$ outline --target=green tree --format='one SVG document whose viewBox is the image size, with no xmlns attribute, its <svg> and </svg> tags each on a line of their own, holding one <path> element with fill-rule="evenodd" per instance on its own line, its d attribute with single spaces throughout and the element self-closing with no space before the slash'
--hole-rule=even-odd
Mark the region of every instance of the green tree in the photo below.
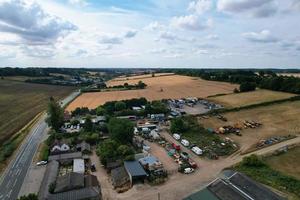
<svg viewBox="0 0 300 200">
<path fill-rule="evenodd" d="M 103 116 L 105 114 L 105 110 L 102 106 L 98 106 L 100 107 L 97 107 L 96 111 L 96 115 L 99 116 Z"/>
<path fill-rule="evenodd" d="M 171 123 L 171 127 L 170 129 L 172 133 L 181 133 L 186 131 L 188 127 L 187 126 L 182 118 L 176 118 L 172 120 Z"/>
<path fill-rule="evenodd" d="M 108 129 L 112 139 L 116 140 L 116 141 L 124 144 L 129 143 L 133 142 L 132 141 L 134 129 L 133 123 L 130 121 L 126 119 L 111 118 L 108 124 Z"/>
<path fill-rule="evenodd" d="M 243 82 L 240 86 L 240 92 L 244 92 L 253 91 L 256 89 L 256 83 L 252 82 Z"/>
<path fill-rule="evenodd" d="M 126 103 L 122 102 L 123 101 L 119 101 L 115 103 L 115 110 L 117 111 L 121 111 L 126 109 Z"/>
<path fill-rule="evenodd" d="M 93 124 L 91 118 L 91 116 L 87 116 L 85 120 L 84 127 L 84 131 L 89 132 L 93 131 Z"/>
<path fill-rule="evenodd" d="M 107 139 L 109 140 L 105 140 L 101 145 L 98 146 L 96 153 L 97 151 L 97 154 L 100 158 L 101 163 L 105 165 L 106 166 L 108 160 L 116 160 L 118 157 L 118 153 L 117 149 L 118 147 L 118 143 L 115 141 L 111 139 Z"/>
<path fill-rule="evenodd" d="M 31 193 L 29 194 L 26 196 L 27 195 L 22 196 L 16 200 L 38 200 L 38 198 L 37 194 Z"/>
<path fill-rule="evenodd" d="M 63 124 L 64 120 L 64 114 L 63 110 L 60 106 L 54 99 L 55 98 L 51 97 L 48 106 L 48 116 L 47 120 L 46 120 L 49 126 L 56 131 L 58 131 Z"/>
<path fill-rule="evenodd" d="M 137 85 L 137 86 L 139 89 L 143 89 L 147 86 L 144 82 L 140 81 L 139 81 Z"/>
</svg>

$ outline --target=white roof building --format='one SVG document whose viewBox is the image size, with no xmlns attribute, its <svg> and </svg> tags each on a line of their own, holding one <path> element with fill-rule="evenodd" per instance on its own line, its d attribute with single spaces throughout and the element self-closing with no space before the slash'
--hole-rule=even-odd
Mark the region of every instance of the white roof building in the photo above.
<svg viewBox="0 0 300 200">
<path fill-rule="evenodd" d="M 82 159 L 74 159 L 73 162 L 73 172 L 80 173 L 84 173 L 85 171 L 85 167 L 84 160 Z"/>
</svg>

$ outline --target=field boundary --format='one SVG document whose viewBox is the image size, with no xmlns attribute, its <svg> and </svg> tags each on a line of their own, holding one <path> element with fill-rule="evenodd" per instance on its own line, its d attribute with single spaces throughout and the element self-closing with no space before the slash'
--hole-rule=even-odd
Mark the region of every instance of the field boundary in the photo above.
<svg viewBox="0 0 300 200">
<path fill-rule="evenodd" d="M 235 112 L 243 110 L 251 109 L 261 107 L 267 106 L 289 102 L 300 101 L 300 95 L 299 95 L 297 96 L 296 96 L 285 99 L 278 100 L 265 102 L 261 103 L 248 105 L 246 106 L 231 108 L 225 108 L 217 110 L 214 110 L 209 112 L 205 114 L 202 114 L 196 116 L 201 116 L 209 114 L 221 114 L 231 112 Z"/>
<path fill-rule="evenodd" d="M 17 143 L 16 147 L 13 151 L 13 152 L 8 158 L 3 161 L 3 163 L 0 163 L 1 164 L 0 169 L 0 178 L 4 174 L 9 164 L 16 155 L 18 150 L 25 140 L 25 138 L 27 138 L 30 131 L 33 127 L 35 125 L 45 112 L 46 111 L 41 111 L 43 112 L 38 113 L 35 117 L 22 128 L 13 135 L 11 136 L 9 140 L 12 140 L 12 142 L 20 137 L 21 137 L 20 141 L 18 142 Z M 23 135 L 22 135 L 23 133 L 25 134 Z M 27 132 L 25 133 L 23 132 Z"/>
<path fill-rule="evenodd" d="M 137 78 L 127 79 L 126 78 L 130 78 L 131 77 L 125 77 L 125 78 L 124 80 L 115 80 L 113 79 L 109 81 L 113 82 L 117 82 L 126 81 L 135 80 L 144 79 L 155 78 L 160 77 L 171 76 L 178 75 L 174 73 L 172 74 L 168 74 L 156 76 L 152 77 L 150 73 L 149 76 L 150 74 L 150 77 L 146 77 L 140 78 L 141 77 Z M 134 77 L 133 75 L 132 77 Z"/>
</svg>

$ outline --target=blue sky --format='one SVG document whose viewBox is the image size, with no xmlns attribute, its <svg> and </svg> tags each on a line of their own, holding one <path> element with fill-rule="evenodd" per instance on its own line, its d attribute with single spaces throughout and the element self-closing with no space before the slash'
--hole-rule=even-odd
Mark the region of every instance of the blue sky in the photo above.
<svg viewBox="0 0 300 200">
<path fill-rule="evenodd" d="M 220 68 L 268 68 L 272 67 L 285 68 L 300 68 L 300 30 L 299 26 L 300 16 L 300 0 L 166 0 L 0 0 L 0 66 L 37 67 L 129 67 L 171 67 Z"/>
</svg>

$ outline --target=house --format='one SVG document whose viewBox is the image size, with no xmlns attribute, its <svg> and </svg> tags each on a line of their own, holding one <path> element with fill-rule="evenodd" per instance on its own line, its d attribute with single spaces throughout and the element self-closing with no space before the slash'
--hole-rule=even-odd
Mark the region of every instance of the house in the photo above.
<svg viewBox="0 0 300 200">
<path fill-rule="evenodd" d="M 139 182 L 144 182 L 144 180 L 148 175 L 145 171 L 141 165 L 138 161 L 125 161 L 124 164 L 125 169 L 127 172 L 129 176 L 130 183 L 131 187 L 134 183 Z"/>
<path fill-rule="evenodd" d="M 83 156 L 82 157 L 82 152 L 72 152 L 74 153 L 69 153 L 54 155 L 52 155 L 48 157 L 48 161 L 50 161 L 55 160 L 60 162 L 69 161 L 73 161 L 73 159 L 82 158 Z"/>
<path fill-rule="evenodd" d="M 219 178 L 215 180 L 202 190 L 191 195 L 183 199 L 186 200 L 196 200 L 200 199 L 211 200 L 270 200 L 283 200 L 283 198 L 272 191 L 268 188 L 254 181 L 242 173 L 231 171 L 229 169 L 230 173 L 224 172 L 224 178 Z"/>
<path fill-rule="evenodd" d="M 106 167 L 107 171 L 110 172 L 112 172 L 110 171 L 121 166 L 122 165 L 122 161 L 120 160 L 116 160 L 118 161 L 111 161 L 107 162 Z"/>
<path fill-rule="evenodd" d="M 148 170 L 153 171 L 153 170 L 162 169 L 163 167 L 162 163 L 155 157 L 153 156 L 149 156 L 139 159 L 140 164 L 144 167 L 144 169 Z"/>
<path fill-rule="evenodd" d="M 74 159 L 73 162 L 73 172 L 80 173 L 82 174 L 85 173 L 85 163 L 83 159 Z"/>
<path fill-rule="evenodd" d="M 112 170 L 111 171 L 111 176 L 112 184 L 114 187 L 115 188 L 121 187 L 128 183 L 129 183 L 129 176 L 127 172 L 124 167 L 124 166 L 116 168 Z"/>
<path fill-rule="evenodd" d="M 64 143 L 62 144 L 57 143 L 59 144 L 54 145 L 51 150 L 51 154 L 58 154 L 68 152 L 70 150 L 70 146 Z"/>
<path fill-rule="evenodd" d="M 38 193 L 38 198 L 46 200 L 87 200 L 85 199 L 94 200 L 102 200 L 101 188 L 96 176 L 90 175 L 86 175 L 79 173 L 72 172 L 62 176 L 58 176 L 59 166 L 59 162 L 55 161 L 50 161 L 47 165 L 43 180 Z M 49 193 L 49 186 L 55 182 L 56 184 L 53 193 Z"/>
<path fill-rule="evenodd" d="M 88 143 L 84 141 L 76 145 L 76 147 L 77 151 L 81 151 L 83 153 L 90 153 L 91 151 L 90 143 L 89 145 Z"/>
<path fill-rule="evenodd" d="M 130 116 L 119 116 L 116 118 L 123 119 L 127 119 L 132 121 L 136 121 L 137 120 L 137 116 L 133 115 L 128 115 Z"/>
<path fill-rule="evenodd" d="M 98 124 L 99 123 L 105 123 L 107 119 L 106 118 L 105 116 L 97 116 L 91 119 L 92 123 Z"/>
</svg>

